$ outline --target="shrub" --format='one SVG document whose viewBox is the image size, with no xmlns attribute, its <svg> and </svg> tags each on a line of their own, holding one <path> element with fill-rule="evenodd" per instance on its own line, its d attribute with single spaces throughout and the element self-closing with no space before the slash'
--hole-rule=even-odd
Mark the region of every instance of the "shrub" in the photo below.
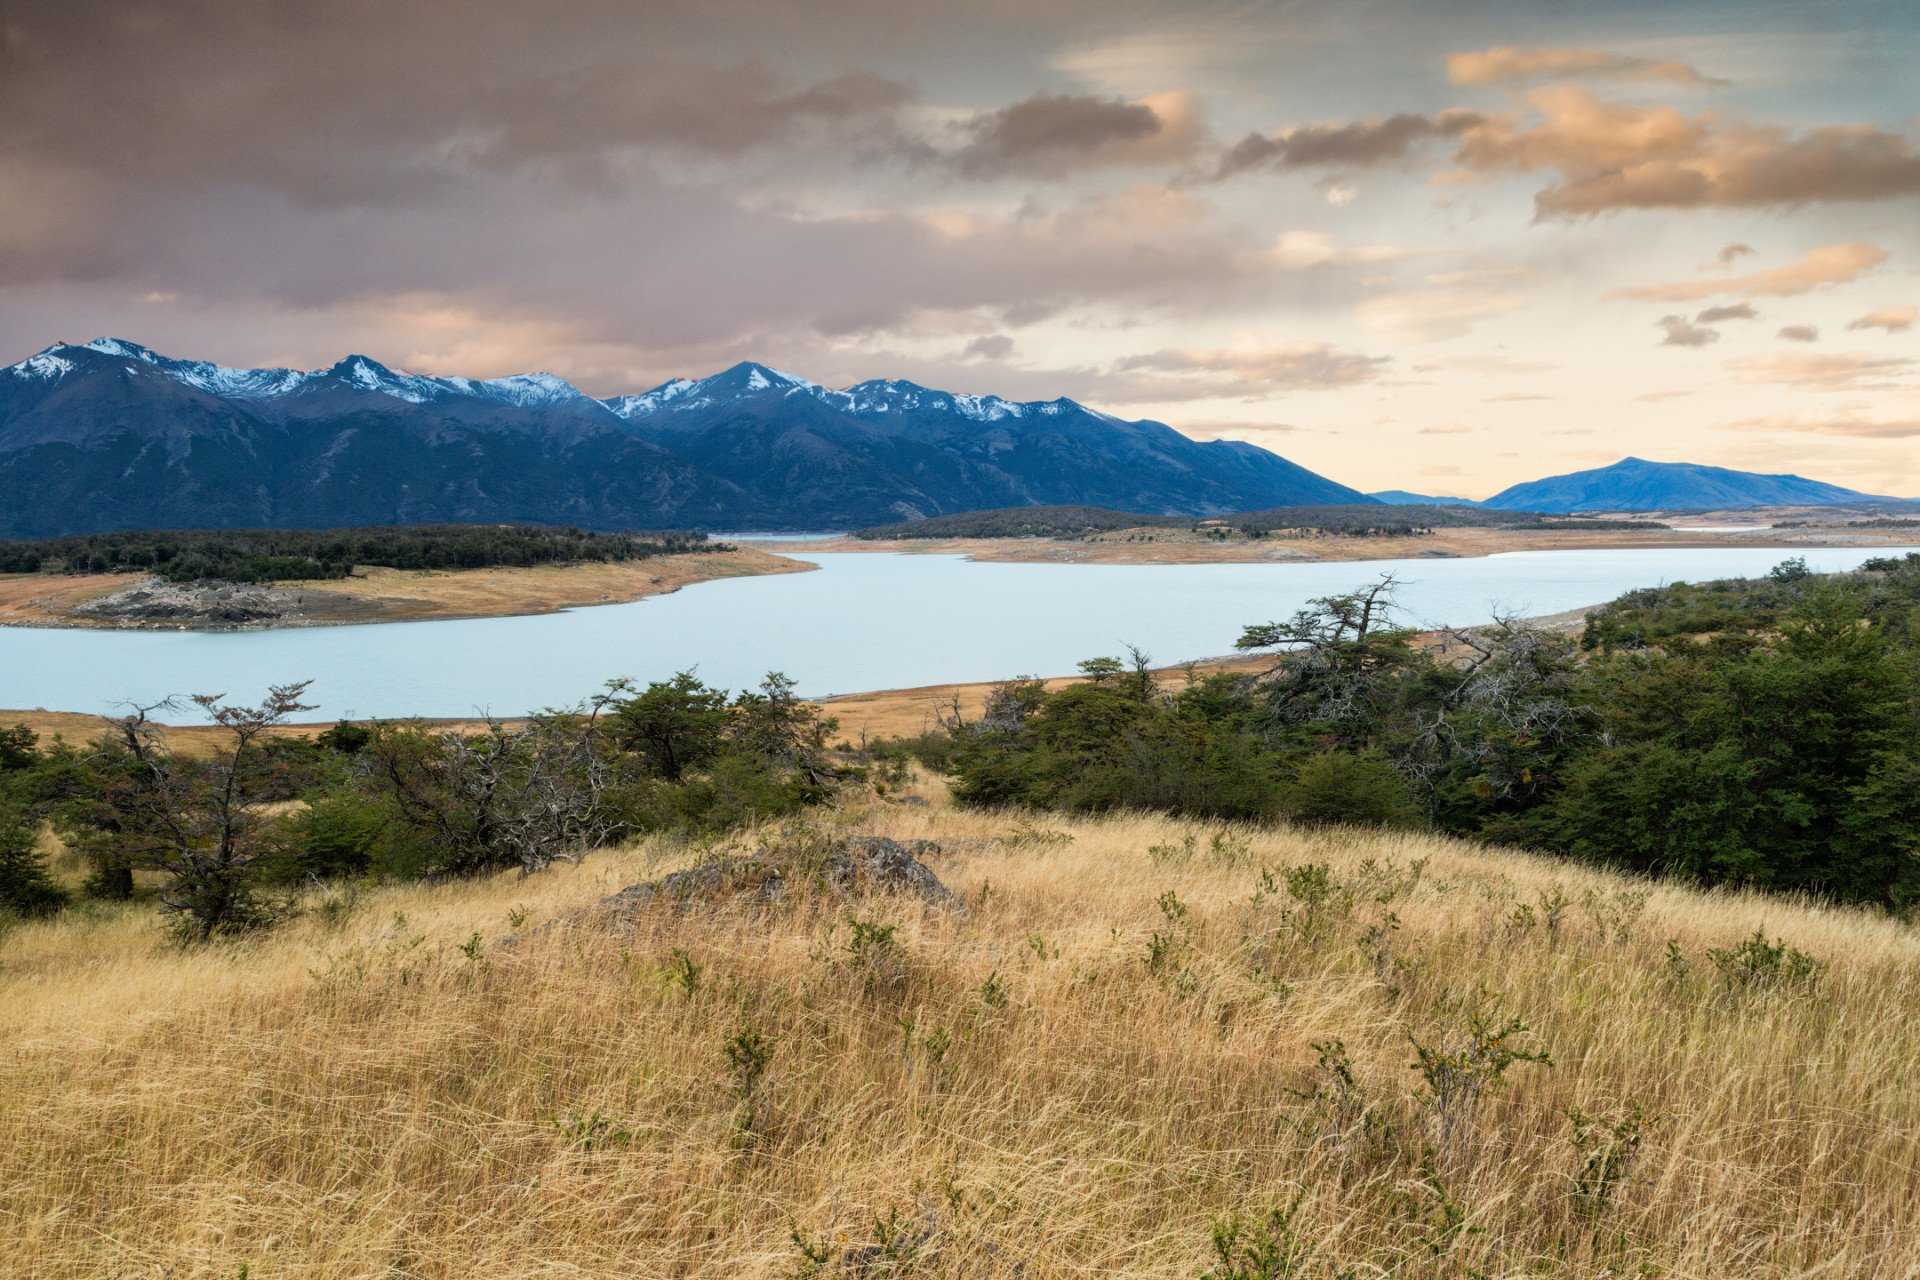
<svg viewBox="0 0 1920 1280">
<path fill-rule="evenodd" d="M 1331 751 L 1308 757 L 1280 792 L 1283 811 L 1296 821 L 1312 825 L 1349 824 L 1409 828 L 1420 825 L 1419 809 L 1410 786 L 1385 757 L 1377 752 Z"/>
</svg>

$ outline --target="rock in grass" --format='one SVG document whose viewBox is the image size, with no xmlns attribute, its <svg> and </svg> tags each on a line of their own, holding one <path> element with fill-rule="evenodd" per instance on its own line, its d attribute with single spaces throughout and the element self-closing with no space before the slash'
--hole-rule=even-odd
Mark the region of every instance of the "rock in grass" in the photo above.
<svg viewBox="0 0 1920 1280">
<path fill-rule="evenodd" d="M 918 857 L 940 851 L 940 845 L 927 840 L 899 841 L 874 835 L 838 838 L 822 848 L 769 850 L 745 857 L 721 858 L 619 891 L 592 907 L 561 917 L 543 928 L 598 928 L 613 932 L 628 932 L 639 914 L 658 907 L 676 910 L 748 902 L 771 904 L 795 892 L 810 892 L 838 900 L 874 893 L 916 897 L 931 906 L 964 911 L 962 902 Z"/>
</svg>

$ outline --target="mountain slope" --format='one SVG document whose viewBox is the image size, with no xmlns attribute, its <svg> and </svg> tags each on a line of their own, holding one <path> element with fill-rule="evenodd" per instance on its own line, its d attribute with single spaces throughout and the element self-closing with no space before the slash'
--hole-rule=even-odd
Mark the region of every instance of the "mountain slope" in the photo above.
<svg viewBox="0 0 1920 1280">
<path fill-rule="evenodd" d="M 1513 486 L 1482 502 L 1488 508 L 1562 513 L 1576 511 L 1628 511 L 1725 509 L 1779 505 L 1829 505 L 1881 500 L 1874 496 L 1793 475 L 1769 475 L 1694 464 L 1653 462 L 1629 457 L 1611 466 L 1550 477 Z"/>
<path fill-rule="evenodd" d="M 1082 503 L 1152 514 L 1210 514 L 1263 506 L 1369 501 L 1362 495 L 1257 447 L 1233 441 L 1198 442 L 1158 422 L 1129 422 L 1092 411 L 1068 399 L 1027 403 L 939 391 L 903 381 L 871 381 L 835 391 L 757 364 L 743 363 L 709 379 L 671 382 L 644 395 L 605 402 L 638 432 L 736 484 L 767 496 L 801 523 L 842 523 L 855 511 L 870 512 L 872 523 L 1012 505 Z"/>
<path fill-rule="evenodd" d="M 603 406 L 529 406 L 483 394 L 414 385 L 365 358 L 351 358 L 323 372 L 278 377 L 286 371 L 235 371 L 128 354 L 132 345 L 104 340 L 85 347 L 61 347 L 0 373 L 0 491 L 16 497 L 0 510 L 0 536 L 31 537 L 143 528 L 321 527 L 362 524 L 522 521 L 630 528 L 711 524 L 762 510 L 753 498 L 631 432 Z"/>
<path fill-rule="evenodd" d="M 105 337 L 84 345 L 60 344 L 0 372 L 0 484 L 19 499 L 0 512 L 0 536 L 38 536 L 151 527 L 320 527 L 345 524 L 528 521 L 603 528 L 848 526 L 1012 505 L 1081 501 L 1146 513 L 1202 514 L 1311 502 L 1368 502 L 1368 498 L 1249 444 L 1194 441 L 1157 422 L 1124 422 L 1065 400 L 1029 404 L 941 392 L 902 382 L 872 382 L 837 391 L 748 362 L 703 380 L 677 379 L 643 394 L 596 400 L 549 373 L 484 380 L 404 374 L 359 354 L 321 370 L 239 369 L 163 356 L 139 344 Z"/>
</svg>

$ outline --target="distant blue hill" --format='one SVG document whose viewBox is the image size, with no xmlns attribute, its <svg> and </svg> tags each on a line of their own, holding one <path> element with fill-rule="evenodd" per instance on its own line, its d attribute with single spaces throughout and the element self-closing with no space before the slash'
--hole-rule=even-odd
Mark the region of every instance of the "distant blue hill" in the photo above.
<svg viewBox="0 0 1920 1280">
<path fill-rule="evenodd" d="M 1515 485 L 1484 501 L 1481 506 L 1496 509 L 1564 513 L 1578 511 L 1712 510 L 1782 505 L 1835 505 L 1887 499 L 1789 474 L 1769 475 L 1687 463 L 1659 463 L 1631 457 L 1607 467 L 1565 474 Z"/>
<path fill-rule="evenodd" d="M 1452 496 L 1427 495 L 1398 489 L 1371 492 L 1369 496 L 1381 502 L 1390 505 L 1453 506 L 1476 507 L 1482 505 L 1474 500 Z"/>
</svg>

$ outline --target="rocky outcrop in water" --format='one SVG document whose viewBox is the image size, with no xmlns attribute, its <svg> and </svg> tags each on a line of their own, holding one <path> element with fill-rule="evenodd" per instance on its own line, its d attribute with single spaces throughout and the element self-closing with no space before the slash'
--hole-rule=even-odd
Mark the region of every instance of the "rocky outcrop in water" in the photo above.
<svg viewBox="0 0 1920 1280">
<path fill-rule="evenodd" d="M 77 617 L 132 626 L 175 624 L 203 629 L 279 625 L 306 620 L 301 593 L 257 585 L 211 580 L 176 582 L 151 576 L 128 588 L 73 607 L 70 612 Z"/>
</svg>

